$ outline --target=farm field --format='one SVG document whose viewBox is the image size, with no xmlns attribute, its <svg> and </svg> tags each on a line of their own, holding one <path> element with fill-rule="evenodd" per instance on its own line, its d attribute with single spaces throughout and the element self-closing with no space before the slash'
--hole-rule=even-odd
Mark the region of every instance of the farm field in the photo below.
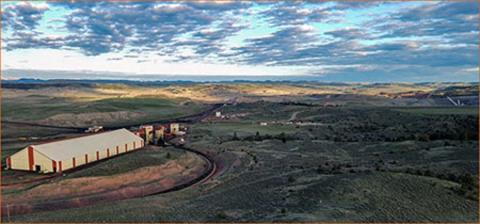
<svg viewBox="0 0 480 224">
<path fill-rule="evenodd" d="M 84 93 L 88 99 L 61 98 L 53 104 L 40 100 L 28 100 L 53 97 L 60 90 L 30 89 L 7 89 L 9 99 L 2 102 L 2 120 L 20 121 L 25 120 L 38 124 L 55 124 L 63 119 L 58 126 L 123 125 L 174 118 L 201 112 L 215 103 L 224 102 L 223 106 L 216 110 L 223 116 L 217 117 L 214 112 L 201 119 L 182 124 L 187 128 L 184 147 L 194 149 L 207 155 L 215 162 L 216 169 L 208 178 L 181 190 L 120 200 L 99 202 L 57 211 L 40 211 L 8 217 L 8 221 L 23 222 L 262 222 L 332 222 L 478 222 L 478 105 L 451 106 L 439 100 L 443 90 L 456 93 L 455 88 L 433 85 L 357 85 L 331 86 L 312 83 L 297 84 L 227 84 L 215 83 L 178 86 L 138 86 L 133 85 L 69 88 L 67 92 Z M 121 181 L 126 186 L 149 186 L 153 180 L 170 187 L 168 179 L 184 182 L 201 174 L 206 168 L 205 161 L 191 153 L 172 146 L 149 146 L 144 149 L 104 161 L 43 182 L 18 186 L 2 187 L 2 196 L 11 203 L 23 200 L 46 201 L 57 199 L 84 196 L 80 191 L 86 189 L 93 194 L 118 187 Z M 2 159 L 29 144 L 46 140 L 78 135 L 74 130 L 49 127 L 24 126 L 16 124 L 2 123 Z M 36 179 L 36 175 L 2 170 L 2 183 Z M 436 99 L 401 97 L 406 91 L 435 91 Z M 201 100 L 190 96 L 195 90 L 213 100 Z M 28 119 L 27 101 L 38 114 Z M 99 116 L 94 122 L 82 119 L 83 115 L 88 118 L 93 113 Z M 50 194 L 39 193 L 51 188 L 58 189 Z M 147 91 L 148 95 L 138 95 L 141 89 Z M 114 114 L 118 112 L 127 113 L 116 118 Z M 138 116 L 125 115 L 131 113 L 142 114 Z M 73 105 L 82 109 L 71 110 Z M 32 134 L 40 139 L 31 139 Z M 478 89 L 467 93 L 474 94 Z"/>
</svg>

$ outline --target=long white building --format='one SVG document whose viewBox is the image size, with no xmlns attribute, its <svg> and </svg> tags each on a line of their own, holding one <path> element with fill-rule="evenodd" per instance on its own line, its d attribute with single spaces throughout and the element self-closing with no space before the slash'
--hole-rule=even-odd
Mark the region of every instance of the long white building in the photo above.
<svg viewBox="0 0 480 224">
<path fill-rule="evenodd" d="M 60 172 L 100 160 L 141 148 L 144 146 L 144 140 L 126 129 L 121 129 L 112 131 L 58 141 L 35 145 L 31 145 L 10 156 L 6 160 L 7 168 L 17 170 L 33 171 L 43 173 Z"/>
</svg>

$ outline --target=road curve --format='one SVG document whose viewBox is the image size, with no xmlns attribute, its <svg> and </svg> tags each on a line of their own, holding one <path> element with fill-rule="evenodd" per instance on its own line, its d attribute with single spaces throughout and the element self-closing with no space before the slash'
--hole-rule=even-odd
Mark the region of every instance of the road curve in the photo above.
<svg viewBox="0 0 480 224">
<path fill-rule="evenodd" d="M 168 189 L 148 189 L 146 192 L 143 186 L 140 193 L 131 189 L 121 189 L 111 192 L 102 193 L 85 197 L 76 197 L 68 199 L 47 201 L 40 203 L 6 204 L 2 203 L 1 208 L 2 216 L 9 220 L 10 216 L 33 213 L 35 212 L 48 211 L 89 206 L 99 202 L 112 201 L 116 201 L 152 195 L 157 195 L 175 191 L 178 191 L 206 181 L 211 178 L 217 169 L 217 163 L 205 153 L 182 145 L 173 145 L 175 148 L 193 153 L 203 159 L 207 164 L 207 169 L 199 176 L 187 182 L 175 186 Z M 168 120 L 158 121 L 151 123 L 163 123 L 176 122 L 195 123 L 201 120 L 217 109 L 221 108 L 224 104 L 216 104 L 207 110 L 200 113 Z M 106 127 L 107 131 L 109 129 L 122 128 L 127 126 L 119 126 L 115 127 Z M 50 126 L 49 127 L 73 129 L 75 127 L 62 127 Z M 38 126 L 38 124 L 22 123 L 25 125 L 31 125 Z M 57 176 L 56 175 L 48 178 L 42 178 L 39 180 L 49 179 Z M 81 131 L 80 128 L 75 131 Z"/>
<path fill-rule="evenodd" d="M 162 194 L 170 192 L 182 190 L 207 180 L 216 172 L 216 165 L 213 159 L 209 158 L 209 156 L 202 152 L 182 146 L 174 146 L 175 148 L 190 152 L 202 158 L 207 164 L 207 168 L 202 173 L 202 174 L 187 182 L 179 184 L 167 189 L 163 189 L 158 187 L 145 185 L 140 188 L 127 187 L 107 192 L 84 196 L 75 197 L 67 199 L 54 200 L 37 203 L 38 202 L 30 203 L 29 202 L 18 204 L 5 204 L 2 202 L 1 210 L 3 219 L 8 221 L 11 216 L 34 213 L 36 212 L 49 211 L 82 207 L 93 205 L 100 202 L 116 201 L 128 199 Z"/>
<path fill-rule="evenodd" d="M 206 181 L 211 178 L 216 171 L 217 170 L 217 166 L 214 160 L 211 158 L 206 154 L 200 151 L 185 147 L 181 145 L 174 145 L 175 148 L 183 150 L 188 151 L 197 155 L 203 159 L 208 165 L 207 169 L 203 174 L 189 182 L 184 184 L 178 185 L 172 188 L 162 191 L 156 192 L 148 195 L 156 195 L 170 192 L 177 191 L 190 187 L 199 183 L 202 183 Z"/>
</svg>

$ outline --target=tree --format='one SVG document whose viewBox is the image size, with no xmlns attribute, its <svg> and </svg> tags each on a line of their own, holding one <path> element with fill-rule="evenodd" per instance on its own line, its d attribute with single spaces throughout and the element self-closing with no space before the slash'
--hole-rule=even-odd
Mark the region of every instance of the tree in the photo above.
<svg viewBox="0 0 480 224">
<path fill-rule="evenodd" d="M 261 141 L 262 140 L 259 132 L 257 131 L 255 135 L 255 136 L 254 140 L 257 141 Z"/>
<path fill-rule="evenodd" d="M 463 185 L 468 185 L 472 186 L 475 185 L 476 179 L 474 176 L 469 173 L 465 173 L 458 178 L 460 183 Z"/>
<path fill-rule="evenodd" d="M 416 140 L 419 141 L 427 142 L 430 141 L 430 137 L 429 135 L 425 133 L 426 134 L 419 134 L 416 136 Z"/>
<path fill-rule="evenodd" d="M 234 132 L 232 140 L 234 141 L 238 141 L 239 139 L 237 135 L 237 132 Z"/>
<path fill-rule="evenodd" d="M 286 136 L 284 132 L 282 132 L 279 136 L 280 140 L 284 143 L 286 143 L 287 139 L 286 140 Z"/>
<path fill-rule="evenodd" d="M 217 213 L 216 217 L 219 219 L 223 219 L 221 220 L 226 219 L 229 217 L 223 212 L 218 212 L 220 213 Z"/>
<path fill-rule="evenodd" d="M 295 182 L 296 178 L 295 180 L 295 177 L 291 176 L 288 177 L 288 182 L 291 183 Z"/>
</svg>

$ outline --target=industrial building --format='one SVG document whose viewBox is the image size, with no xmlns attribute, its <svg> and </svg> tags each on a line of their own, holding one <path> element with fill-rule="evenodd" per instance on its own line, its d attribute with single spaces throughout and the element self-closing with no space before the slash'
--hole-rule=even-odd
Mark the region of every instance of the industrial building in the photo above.
<svg viewBox="0 0 480 224">
<path fill-rule="evenodd" d="M 174 135 L 177 135 L 180 130 L 180 125 L 177 123 L 171 123 L 170 126 L 170 133 Z"/>
<path fill-rule="evenodd" d="M 118 129 L 118 130 L 106 132 L 64 140 L 29 146 L 14 154 L 8 157 L 6 163 L 8 169 L 31 171 L 42 173 L 61 172 L 67 170 L 124 153 L 144 147 L 144 139 L 125 129 Z"/>
<path fill-rule="evenodd" d="M 142 125 L 138 128 L 132 128 L 132 132 L 143 139 L 147 145 L 151 144 L 156 145 L 162 145 L 166 141 L 170 140 L 176 136 L 186 135 L 186 128 L 181 126 L 177 123 L 171 123 L 164 125 Z"/>
</svg>

